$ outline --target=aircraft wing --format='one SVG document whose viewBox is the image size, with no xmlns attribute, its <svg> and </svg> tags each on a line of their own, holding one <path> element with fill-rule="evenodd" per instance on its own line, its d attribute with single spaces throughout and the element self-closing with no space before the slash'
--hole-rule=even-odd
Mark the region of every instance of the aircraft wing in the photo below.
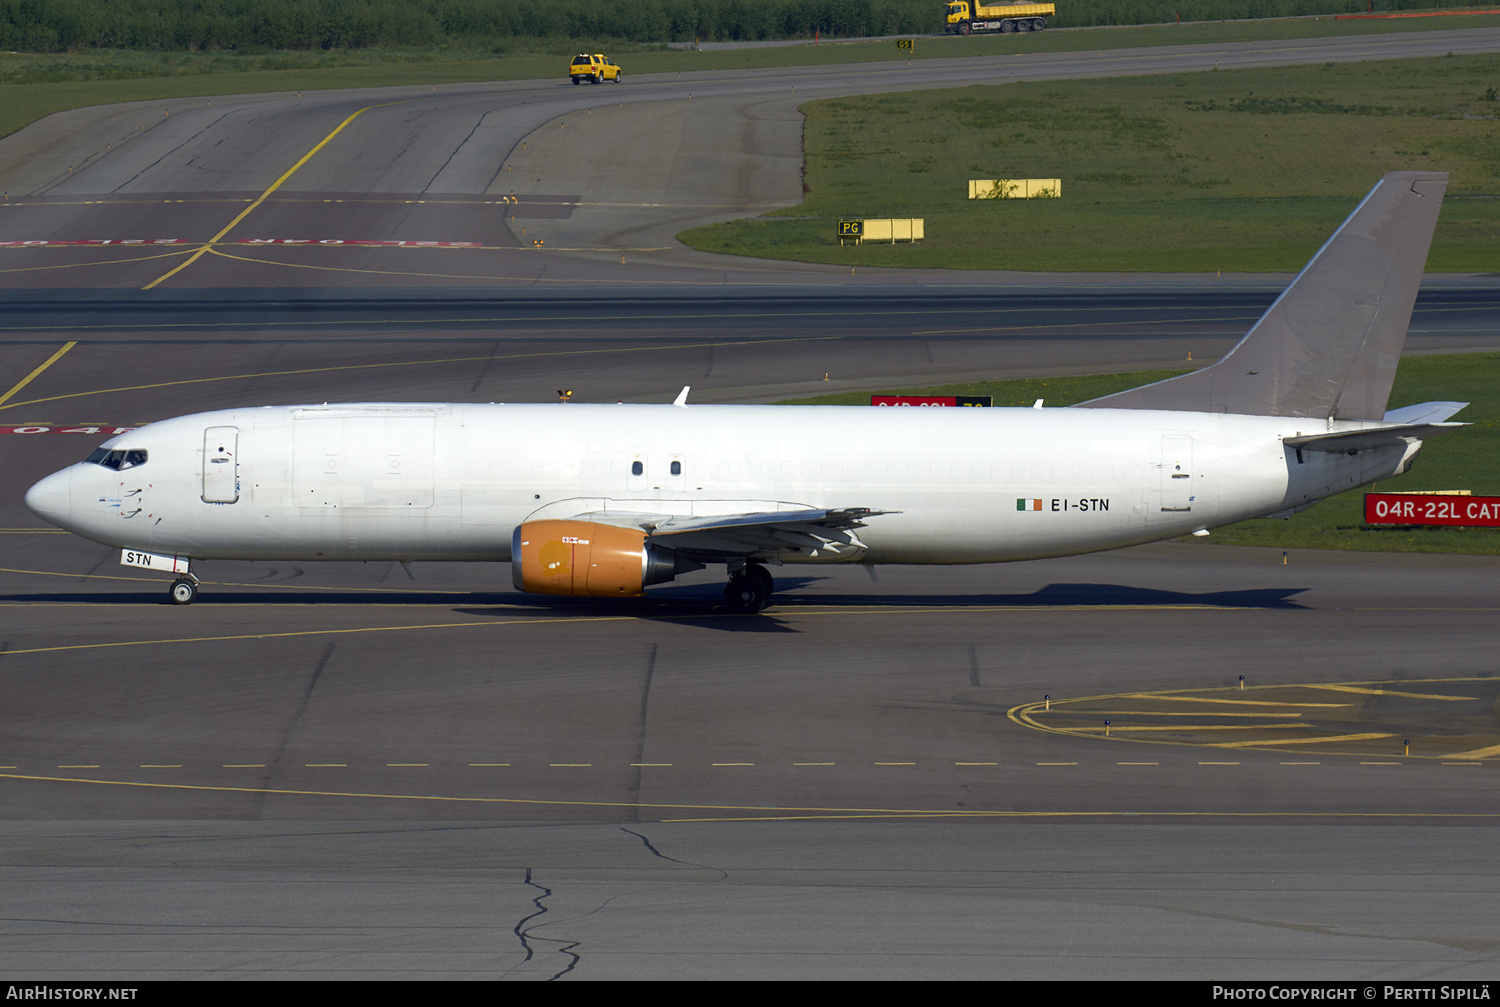
<svg viewBox="0 0 1500 1007">
<path fill-rule="evenodd" d="M 866 551 L 853 530 L 864 526 L 864 519 L 884 513 L 865 508 L 788 511 L 699 518 L 672 518 L 656 526 L 651 533 L 651 538 L 678 550 L 695 553 L 754 555 L 788 552 L 837 556 L 847 554 L 851 560 Z"/>
<path fill-rule="evenodd" d="M 653 514 L 612 509 L 574 514 L 577 519 L 644 529 L 652 540 L 681 553 L 710 557 L 742 557 L 767 559 L 786 554 L 817 558 L 846 558 L 854 561 L 866 551 L 854 530 L 865 526 L 865 519 L 891 512 L 862 508 L 782 510 L 696 516 Z"/>
</svg>

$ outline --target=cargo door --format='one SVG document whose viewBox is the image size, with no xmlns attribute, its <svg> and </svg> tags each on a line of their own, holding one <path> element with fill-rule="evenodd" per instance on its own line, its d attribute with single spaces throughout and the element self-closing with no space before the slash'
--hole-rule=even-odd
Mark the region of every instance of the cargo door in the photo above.
<svg viewBox="0 0 1500 1007">
<path fill-rule="evenodd" d="M 292 486 L 296 506 L 307 508 L 388 509 L 433 507 L 435 496 L 435 413 L 431 408 L 390 406 L 304 408 L 294 413 L 292 448 Z"/>
</svg>

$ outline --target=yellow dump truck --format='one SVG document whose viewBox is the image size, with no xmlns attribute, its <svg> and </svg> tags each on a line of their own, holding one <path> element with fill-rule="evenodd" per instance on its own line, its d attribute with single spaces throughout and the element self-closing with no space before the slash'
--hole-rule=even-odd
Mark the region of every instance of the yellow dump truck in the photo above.
<svg viewBox="0 0 1500 1007">
<path fill-rule="evenodd" d="M 975 0 L 953 0 L 946 5 L 947 11 L 945 33 L 967 35 L 973 32 L 996 31 L 1004 33 L 1038 31 L 1046 29 L 1048 16 L 1055 16 L 1055 4 L 1024 3 L 1000 5 L 984 5 Z"/>
</svg>

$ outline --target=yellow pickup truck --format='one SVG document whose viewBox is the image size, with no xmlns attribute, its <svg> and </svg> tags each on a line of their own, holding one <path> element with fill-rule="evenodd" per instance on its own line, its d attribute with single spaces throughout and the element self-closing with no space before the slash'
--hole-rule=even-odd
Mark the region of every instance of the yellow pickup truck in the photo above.
<svg viewBox="0 0 1500 1007">
<path fill-rule="evenodd" d="M 612 80 L 619 84 L 623 79 L 623 73 L 620 67 L 604 55 L 581 53 L 572 58 L 568 71 L 573 84 L 577 85 L 588 79 L 597 84 L 607 80 Z"/>
</svg>

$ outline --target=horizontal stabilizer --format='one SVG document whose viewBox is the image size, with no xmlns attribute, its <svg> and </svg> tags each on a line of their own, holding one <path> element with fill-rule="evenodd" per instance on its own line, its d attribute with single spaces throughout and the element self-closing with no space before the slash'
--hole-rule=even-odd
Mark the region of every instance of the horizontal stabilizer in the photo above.
<svg viewBox="0 0 1500 1007">
<path fill-rule="evenodd" d="M 1470 425 L 1462 423 L 1418 423 L 1395 425 L 1287 438 L 1282 439 L 1285 445 L 1304 450 L 1334 452 L 1345 452 L 1362 450 L 1425 439 Z"/>
<path fill-rule="evenodd" d="M 1416 404 L 1389 411 L 1383 417 L 1384 422 L 1397 424 L 1438 423 L 1444 422 L 1470 404 L 1465 402 L 1437 401 Z"/>
</svg>

